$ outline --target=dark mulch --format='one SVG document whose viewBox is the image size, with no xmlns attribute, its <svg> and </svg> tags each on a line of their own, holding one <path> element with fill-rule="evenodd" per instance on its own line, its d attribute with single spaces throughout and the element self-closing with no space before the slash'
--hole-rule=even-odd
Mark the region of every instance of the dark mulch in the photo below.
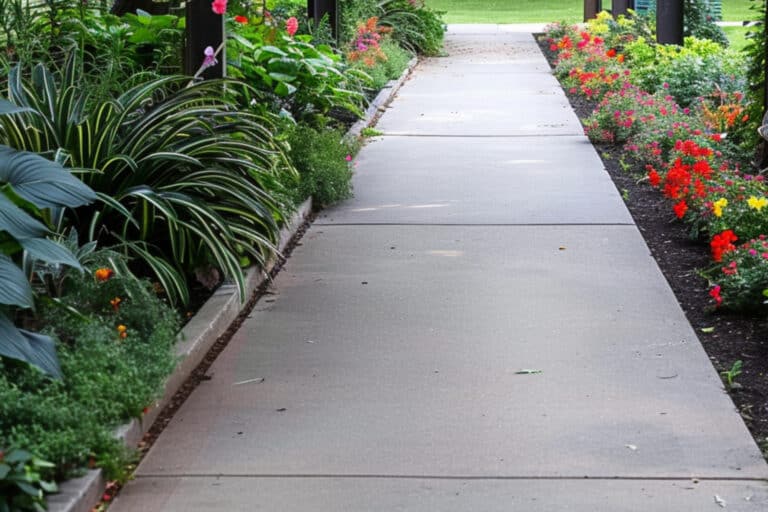
<svg viewBox="0 0 768 512">
<path fill-rule="evenodd" d="M 714 310 L 708 293 L 708 282 L 696 272 L 711 265 L 709 249 L 704 241 L 692 240 L 686 226 L 675 218 L 670 205 L 658 192 L 641 180 L 645 174 L 643 169 L 623 169 L 620 163 L 623 152 L 621 146 L 596 144 L 595 147 L 620 194 L 624 197 L 628 208 L 652 253 L 716 369 L 720 372 L 729 369 L 736 360 L 743 360 L 743 373 L 735 379 L 738 384 L 730 393 L 746 424 L 764 454 L 768 457 L 768 342 L 768 319 Z M 584 118 L 591 114 L 595 104 L 565 91 L 579 118 Z M 537 38 L 539 45 L 551 64 L 553 56 L 547 45 Z M 701 332 L 702 328 L 715 328 L 711 333 Z"/>
</svg>

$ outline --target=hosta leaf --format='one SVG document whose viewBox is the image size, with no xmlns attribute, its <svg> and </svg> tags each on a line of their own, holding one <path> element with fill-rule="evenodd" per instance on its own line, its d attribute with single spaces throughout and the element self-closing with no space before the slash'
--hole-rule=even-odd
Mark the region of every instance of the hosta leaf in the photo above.
<svg viewBox="0 0 768 512">
<path fill-rule="evenodd" d="M 16 239 L 25 238 L 41 237 L 46 235 L 50 232 L 44 225 L 17 206 L 4 195 L 0 193 L 0 231 L 5 231 Z"/>
<path fill-rule="evenodd" d="M 65 264 L 80 269 L 80 264 L 73 254 L 65 247 L 51 240 L 44 238 L 36 238 L 32 239 L 20 239 L 19 242 L 24 249 L 33 257 L 37 259 L 42 260 L 46 263 L 57 264 Z"/>
<path fill-rule="evenodd" d="M 34 305 L 33 293 L 27 278 L 21 269 L 7 256 L 0 254 L 0 304 L 13 305 L 25 308 L 32 308 Z"/>
<path fill-rule="evenodd" d="M 5 146 L 0 146 L 0 182 L 9 183 L 17 194 L 41 208 L 64 206 L 75 207 L 90 203 L 96 199 L 95 193 L 81 181 L 73 176 L 62 166 L 33 153 L 21 152 Z"/>
<path fill-rule="evenodd" d="M 21 360 L 37 367 L 46 373 L 56 378 L 61 378 L 62 374 L 56 353 L 54 340 L 47 336 L 18 329 L 13 324 L 5 315 L 0 314 L 0 356 Z"/>
</svg>

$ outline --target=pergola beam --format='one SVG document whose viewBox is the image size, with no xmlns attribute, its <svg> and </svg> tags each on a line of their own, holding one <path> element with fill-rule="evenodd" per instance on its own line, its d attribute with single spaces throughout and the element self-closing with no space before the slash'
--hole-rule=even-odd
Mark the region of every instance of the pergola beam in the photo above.
<svg viewBox="0 0 768 512">
<path fill-rule="evenodd" d="M 670 44 L 683 45 L 683 24 L 684 4 L 683 0 L 658 0 L 657 5 L 657 42 L 661 44 Z"/>
</svg>

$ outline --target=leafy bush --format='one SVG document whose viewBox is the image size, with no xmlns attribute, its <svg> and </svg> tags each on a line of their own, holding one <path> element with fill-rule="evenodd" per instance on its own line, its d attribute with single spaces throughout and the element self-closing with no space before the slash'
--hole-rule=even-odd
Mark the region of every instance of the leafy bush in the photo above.
<svg viewBox="0 0 768 512">
<path fill-rule="evenodd" d="M 246 23 L 236 27 L 238 37 L 230 52 L 232 57 L 230 64 L 231 75 L 244 80 L 263 93 L 261 97 L 273 105 L 273 112 L 288 111 L 298 120 L 312 121 L 316 116 L 328 113 L 333 108 L 343 108 L 359 116 L 366 101 L 361 88 L 367 81 L 366 75 L 348 67 L 330 47 L 322 45 L 316 47 L 311 44 L 312 37 L 304 35 L 289 36 L 284 28 L 272 25 Z"/>
<path fill-rule="evenodd" d="M 385 38 L 380 45 L 381 50 L 386 59 L 377 63 L 372 67 L 366 67 L 362 69 L 372 78 L 371 86 L 373 90 L 381 90 L 391 80 L 399 78 L 403 71 L 408 67 L 412 54 L 405 50 L 400 46 L 394 42 Z"/>
<path fill-rule="evenodd" d="M 442 51 L 445 27 L 442 18 L 443 13 L 431 9 L 421 0 L 382 0 L 379 5 L 380 12 L 378 16 L 380 25 L 391 28 L 391 37 L 404 48 L 412 52 L 430 56 L 439 55 Z"/>
<path fill-rule="evenodd" d="M 344 142 L 342 133 L 336 130 L 324 129 L 316 129 L 302 125 L 297 125 L 291 134 L 289 139 L 291 146 L 291 160 L 300 173 L 300 182 L 296 194 L 296 202 L 302 201 L 311 195 L 315 201 L 317 205 L 330 205 L 351 196 L 351 179 L 352 175 L 351 158 L 355 148 L 350 144 Z"/>
<path fill-rule="evenodd" d="M 736 247 L 724 253 L 721 263 L 705 273 L 713 283 L 710 293 L 716 307 L 724 307 L 731 310 L 764 311 L 766 307 L 766 289 L 768 289 L 768 242 L 765 235 L 760 236 Z"/>
<path fill-rule="evenodd" d="M 17 364 L 10 360 L 0 360 L 0 446 L 22 446 L 56 465 L 55 478 L 71 476 L 83 467 L 121 457 L 122 450 L 110 430 L 129 418 L 139 416 L 158 394 L 165 379 L 176 363 L 172 349 L 179 323 L 176 314 L 158 298 L 150 284 L 123 272 L 118 254 L 102 253 L 90 257 L 91 263 L 85 276 L 75 272 L 66 272 L 63 282 L 63 294 L 57 302 L 50 301 L 41 311 L 41 322 L 48 332 L 62 339 L 59 352 L 64 380 L 53 381 L 28 366 Z M 98 267 L 111 261 L 118 262 L 111 267 Z"/>
<path fill-rule="evenodd" d="M 147 81 L 106 102 L 89 101 L 88 85 L 79 73 L 76 59 L 71 59 L 60 77 L 37 65 L 30 80 L 24 80 L 18 67 L 11 72 L 10 101 L 19 108 L 0 110 L 0 141 L 15 148 L 29 150 L 50 157 L 57 155 L 71 168 L 80 169 L 82 180 L 99 194 L 98 206 L 78 208 L 75 214 L 62 219 L 59 227 L 73 226 L 89 240 L 98 240 L 101 246 L 114 245 L 155 276 L 173 301 L 188 299 L 187 277 L 213 266 L 234 280 L 243 294 L 243 263 L 262 263 L 269 257 L 276 239 L 278 222 L 284 217 L 283 208 L 272 198 L 276 174 L 288 165 L 283 149 L 271 133 L 272 121 L 240 110 L 257 92 L 243 84 L 229 80 L 206 81 L 190 86 L 188 77 L 171 76 Z"/>
<path fill-rule="evenodd" d="M 44 493 L 51 493 L 57 490 L 55 483 L 46 481 L 42 477 L 41 472 L 52 467 L 51 463 L 40 460 L 27 451 L 19 449 L 13 449 L 6 451 L 0 451 L 0 510 L 9 512 L 40 511 L 45 510 L 46 506 L 44 497 Z"/>
</svg>

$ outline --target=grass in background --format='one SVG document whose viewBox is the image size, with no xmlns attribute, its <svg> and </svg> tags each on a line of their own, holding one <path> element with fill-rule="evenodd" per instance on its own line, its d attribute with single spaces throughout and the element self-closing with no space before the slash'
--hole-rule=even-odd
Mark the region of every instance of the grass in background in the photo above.
<svg viewBox="0 0 768 512">
<path fill-rule="evenodd" d="M 556 21 L 579 22 L 583 19 L 583 0 L 551 0 L 535 2 L 528 0 L 425 0 L 428 6 L 437 10 L 448 11 L 445 17 L 446 23 L 546 23 Z"/>
<path fill-rule="evenodd" d="M 745 27 L 736 26 L 738 27 L 722 27 L 725 33 L 728 38 L 731 48 L 738 50 L 743 50 L 747 43 L 745 35 L 749 29 Z"/>
<path fill-rule="evenodd" d="M 722 12 L 724 21 L 742 21 L 755 19 L 755 13 L 750 9 L 751 1 L 749 0 L 722 0 Z"/>
<path fill-rule="evenodd" d="M 581 22 L 583 15 L 583 0 L 552 0 L 542 1 L 518 0 L 426 0 L 427 5 L 438 10 L 447 11 L 445 18 L 447 23 L 544 23 L 556 21 Z M 722 0 L 723 19 L 727 21 L 740 21 L 755 19 L 754 12 L 750 10 L 751 0 Z M 603 4 L 605 8 L 610 8 L 610 0 L 604 0 Z"/>
</svg>

